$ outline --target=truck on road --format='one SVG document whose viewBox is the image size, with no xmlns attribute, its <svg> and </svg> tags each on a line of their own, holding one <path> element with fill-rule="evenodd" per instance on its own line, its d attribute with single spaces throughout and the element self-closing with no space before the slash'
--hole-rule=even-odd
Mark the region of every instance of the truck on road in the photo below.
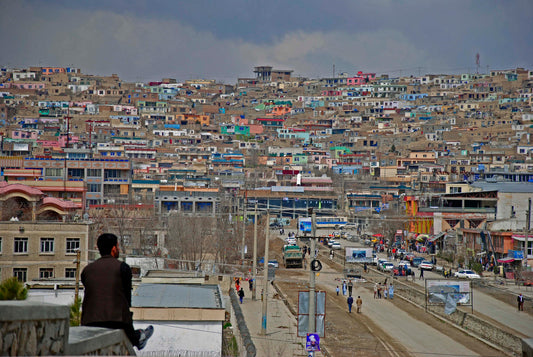
<svg viewBox="0 0 533 357">
<path fill-rule="evenodd" d="M 283 259 L 285 268 L 289 268 L 291 267 L 302 268 L 303 266 L 303 252 L 301 247 L 297 245 L 285 245 L 283 248 Z"/>
</svg>

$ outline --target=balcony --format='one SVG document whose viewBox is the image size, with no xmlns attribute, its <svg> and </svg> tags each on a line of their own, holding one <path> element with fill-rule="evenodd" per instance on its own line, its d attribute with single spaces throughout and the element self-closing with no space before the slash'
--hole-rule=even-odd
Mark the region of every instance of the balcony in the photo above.
<svg viewBox="0 0 533 357">
<path fill-rule="evenodd" d="M 458 207 L 446 207 L 430 206 L 428 207 L 419 207 L 418 210 L 420 212 L 432 212 L 455 213 L 466 213 L 491 214 L 496 214 L 496 207 L 464 207 L 466 208 Z"/>
</svg>

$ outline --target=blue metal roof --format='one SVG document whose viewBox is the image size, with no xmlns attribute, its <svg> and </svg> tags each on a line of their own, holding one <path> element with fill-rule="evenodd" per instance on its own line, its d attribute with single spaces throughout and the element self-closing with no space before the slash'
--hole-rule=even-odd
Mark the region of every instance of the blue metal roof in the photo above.
<svg viewBox="0 0 533 357">
<path fill-rule="evenodd" d="M 139 307 L 168 308 L 190 308 L 219 309 L 224 307 L 223 304 L 220 290 L 218 285 L 179 284 L 161 284 L 149 283 L 147 284 L 141 284 L 135 291 L 132 296 L 132 307 Z"/>
</svg>

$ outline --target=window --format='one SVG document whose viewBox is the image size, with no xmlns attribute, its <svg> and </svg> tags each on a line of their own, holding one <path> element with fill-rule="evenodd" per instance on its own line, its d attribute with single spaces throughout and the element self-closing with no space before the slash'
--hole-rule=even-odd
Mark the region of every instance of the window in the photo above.
<svg viewBox="0 0 533 357">
<path fill-rule="evenodd" d="M 87 169 L 87 176 L 90 177 L 101 177 L 101 169 Z"/>
<path fill-rule="evenodd" d="M 59 168 L 45 168 L 45 176 L 54 176 L 59 177 L 63 176 L 63 169 Z"/>
<path fill-rule="evenodd" d="M 67 238 L 66 243 L 66 252 L 67 254 L 72 253 L 76 253 L 76 250 L 80 248 L 80 239 L 78 238 Z"/>
<path fill-rule="evenodd" d="M 119 170 L 111 169 L 104 171 L 104 176 L 106 179 L 109 178 L 118 178 L 120 177 L 120 173 Z"/>
<path fill-rule="evenodd" d="M 76 276 L 76 268 L 65 268 L 65 278 L 75 278 Z"/>
<path fill-rule="evenodd" d="M 17 278 L 20 282 L 26 282 L 27 280 L 27 268 L 13 268 L 13 276 Z"/>
<path fill-rule="evenodd" d="M 28 253 L 28 238 L 14 238 L 14 253 Z"/>
<path fill-rule="evenodd" d="M 42 279 L 46 279 L 53 278 L 53 268 L 40 268 L 39 271 L 39 278 Z"/>
<path fill-rule="evenodd" d="M 40 243 L 40 252 L 43 253 L 53 253 L 54 251 L 54 238 L 41 238 Z"/>
<path fill-rule="evenodd" d="M 74 178 L 84 178 L 84 169 L 68 169 L 68 176 Z"/>
<path fill-rule="evenodd" d="M 101 185 L 99 184 L 90 184 L 86 185 L 88 186 L 88 192 L 100 192 Z"/>
</svg>

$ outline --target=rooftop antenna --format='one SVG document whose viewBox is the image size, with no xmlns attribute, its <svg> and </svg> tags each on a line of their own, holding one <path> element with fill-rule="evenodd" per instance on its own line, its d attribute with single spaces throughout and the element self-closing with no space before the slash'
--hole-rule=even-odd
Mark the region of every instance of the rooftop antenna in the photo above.
<svg viewBox="0 0 533 357">
<path fill-rule="evenodd" d="M 476 55 L 476 74 L 479 74 L 480 60 L 480 55 L 478 52 Z"/>
<path fill-rule="evenodd" d="M 333 78 L 335 78 L 335 64 L 333 64 Z"/>
</svg>

